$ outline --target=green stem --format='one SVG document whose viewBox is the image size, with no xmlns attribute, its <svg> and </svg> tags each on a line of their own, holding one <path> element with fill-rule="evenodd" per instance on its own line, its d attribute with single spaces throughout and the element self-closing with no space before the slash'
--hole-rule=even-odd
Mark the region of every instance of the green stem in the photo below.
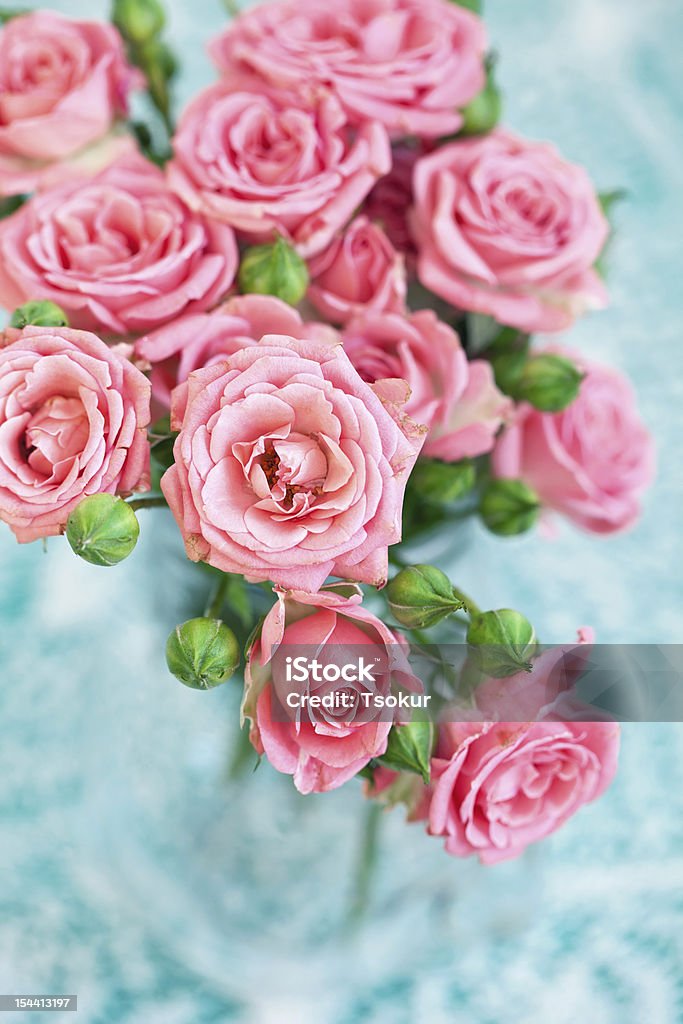
<svg viewBox="0 0 683 1024">
<path fill-rule="evenodd" d="M 457 600 L 458 600 L 463 604 L 466 611 L 470 616 L 480 614 L 480 610 L 476 603 L 459 589 L 453 586 L 453 593 Z"/>
<path fill-rule="evenodd" d="M 128 502 L 129 506 L 136 512 L 140 510 L 159 507 L 167 507 L 167 503 L 164 497 L 159 496 L 157 497 L 142 497 Z"/>
<path fill-rule="evenodd" d="M 226 598 L 227 591 L 230 584 L 230 574 L 222 574 L 220 579 L 217 582 L 211 597 L 206 607 L 204 614 L 204 618 L 215 619 L 220 618 L 220 613 Z"/>
<path fill-rule="evenodd" d="M 258 755 L 249 738 L 249 727 L 248 723 L 239 730 L 234 746 L 231 750 L 227 765 L 226 774 L 227 782 L 233 782 L 242 778 L 248 769 L 254 770 L 258 763 Z"/>
<path fill-rule="evenodd" d="M 378 859 L 380 828 L 383 806 L 373 800 L 368 807 L 362 834 L 351 902 L 348 915 L 348 924 L 352 926 L 357 925 L 365 914 L 369 900 Z"/>
</svg>

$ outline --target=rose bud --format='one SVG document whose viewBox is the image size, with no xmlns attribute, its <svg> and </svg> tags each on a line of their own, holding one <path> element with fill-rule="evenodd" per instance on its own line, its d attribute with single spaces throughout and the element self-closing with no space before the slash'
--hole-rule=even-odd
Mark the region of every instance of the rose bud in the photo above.
<svg viewBox="0 0 683 1024">
<path fill-rule="evenodd" d="M 239 644 L 233 632 L 220 620 L 200 617 L 188 621 L 176 627 L 169 637 L 166 646 L 166 661 L 170 673 L 188 687 L 201 690 L 213 688 L 225 682 L 234 674 L 240 663 Z"/>
<path fill-rule="evenodd" d="M 386 751 L 379 759 L 382 765 L 395 771 L 412 773 L 420 775 L 425 785 L 430 783 L 430 763 L 435 741 L 435 729 L 432 721 L 414 721 L 393 727 L 389 735 Z"/>
<path fill-rule="evenodd" d="M 111 19 L 124 38 L 134 44 L 140 46 L 150 41 L 162 31 L 165 23 L 164 9 L 158 0 L 114 0 Z"/>
<path fill-rule="evenodd" d="M 419 459 L 410 478 L 410 486 L 423 500 L 436 505 L 445 505 L 456 501 L 470 493 L 476 481 L 476 469 L 471 459 L 464 459 L 454 463 L 448 463 L 433 459 Z"/>
<path fill-rule="evenodd" d="M 387 586 L 387 596 L 390 608 L 397 621 L 408 628 L 417 629 L 430 628 L 465 606 L 456 594 L 447 576 L 433 565 L 415 565 L 401 570 Z"/>
<path fill-rule="evenodd" d="M 261 294 L 274 296 L 295 307 L 303 298 L 308 288 L 309 278 L 306 263 L 281 236 L 275 243 L 250 247 L 246 250 L 240 266 L 238 279 L 240 290 L 246 294 Z"/>
<path fill-rule="evenodd" d="M 10 322 L 10 326 L 21 330 L 27 326 L 48 326 L 69 327 L 69 322 L 67 316 L 61 308 L 52 301 L 44 300 L 40 301 L 31 301 L 20 306 L 13 312 Z"/>
<path fill-rule="evenodd" d="M 551 353 L 543 353 L 531 357 L 525 362 L 515 386 L 513 397 L 520 401 L 526 401 L 537 409 L 544 412 L 559 412 L 565 409 L 577 398 L 584 376 L 570 360 L 562 356 Z"/>
<path fill-rule="evenodd" d="M 127 558 L 135 548 L 139 534 L 139 525 L 134 510 L 122 498 L 103 493 L 89 496 L 79 503 L 68 519 L 66 529 L 67 540 L 75 553 L 89 563 L 100 566 L 113 566 Z"/>
<path fill-rule="evenodd" d="M 478 667 L 487 675 L 497 678 L 504 678 L 523 670 L 528 672 L 532 670 L 532 660 L 537 644 L 536 635 L 533 627 L 524 616 L 514 610 L 504 609 L 473 614 L 468 630 L 466 639 Z"/>
<path fill-rule="evenodd" d="M 462 135 L 476 135 L 488 133 L 494 129 L 500 120 L 502 112 L 502 96 L 494 78 L 493 63 L 487 67 L 486 83 L 483 89 L 462 111 L 464 121 L 461 130 Z"/>
<path fill-rule="evenodd" d="M 493 533 L 500 536 L 514 536 L 528 531 L 534 526 L 539 516 L 540 504 L 537 494 L 521 480 L 505 479 L 497 479 L 490 482 L 483 493 L 479 510 L 482 519 L 488 529 Z"/>
</svg>

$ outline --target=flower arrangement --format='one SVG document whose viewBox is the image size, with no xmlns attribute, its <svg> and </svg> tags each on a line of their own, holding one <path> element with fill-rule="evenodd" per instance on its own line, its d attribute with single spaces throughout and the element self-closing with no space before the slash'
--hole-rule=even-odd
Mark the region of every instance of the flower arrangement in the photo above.
<svg viewBox="0 0 683 1024">
<path fill-rule="evenodd" d="M 173 120 L 171 94 L 176 63 L 163 38 L 164 12 L 159 0 L 114 0 L 112 23 L 70 21 L 51 11 L 4 12 L 0 38 L 0 302 L 12 316 L 0 340 L 0 516 L 21 543 L 63 535 L 77 555 L 98 566 L 115 566 L 135 549 L 142 509 L 170 509 L 190 562 L 199 563 L 212 590 L 205 613 L 173 629 L 165 653 L 173 676 L 200 691 L 233 678 L 244 657 L 242 722 L 251 747 L 304 793 L 329 791 L 359 776 L 372 805 L 400 803 L 456 856 L 476 855 L 486 864 L 515 856 L 606 790 L 617 768 L 619 726 L 578 705 L 572 686 L 594 640 L 585 626 L 574 644 L 544 650 L 526 617 L 510 609 L 481 610 L 440 568 L 414 558 L 424 538 L 447 540 L 468 515 L 504 539 L 560 515 L 589 532 L 607 534 L 632 526 L 653 473 L 653 446 L 624 377 L 547 338 L 608 303 L 602 264 L 614 194 L 598 195 L 587 174 L 549 144 L 525 139 L 500 126 L 501 99 L 478 5 L 450 0 L 340 0 L 330 7 L 305 0 L 271 0 L 235 15 L 208 48 L 220 77 Z M 127 97 L 137 89 L 149 99 L 143 120 L 131 120 Z"/>
</svg>

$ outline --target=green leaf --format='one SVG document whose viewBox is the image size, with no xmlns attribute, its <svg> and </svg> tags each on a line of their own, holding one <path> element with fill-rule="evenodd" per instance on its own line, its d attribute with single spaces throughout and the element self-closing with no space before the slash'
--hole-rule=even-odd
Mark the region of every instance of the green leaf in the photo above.
<svg viewBox="0 0 683 1024">
<path fill-rule="evenodd" d="M 10 196 L 0 199 L 0 219 L 4 219 L 12 214 L 24 204 L 28 196 L 23 194 L 19 195 Z"/>
<path fill-rule="evenodd" d="M 387 750 L 379 760 L 382 765 L 397 771 L 407 771 L 421 776 L 425 785 L 429 784 L 431 771 L 430 763 L 435 740 L 435 730 L 433 722 L 420 722 L 416 721 L 405 725 L 393 727 L 389 735 Z"/>
</svg>

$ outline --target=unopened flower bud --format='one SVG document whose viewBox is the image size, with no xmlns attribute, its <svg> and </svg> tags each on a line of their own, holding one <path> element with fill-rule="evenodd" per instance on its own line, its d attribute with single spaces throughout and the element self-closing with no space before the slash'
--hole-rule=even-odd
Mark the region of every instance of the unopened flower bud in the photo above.
<svg viewBox="0 0 683 1024">
<path fill-rule="evenodd" d="M 576 399 L 584 376 L 571 361 L 562 356 L 550 353 L 542 353 L 528 358 L 516 383 L 514 397 L 529 403 L 537 409 L 546 412 L 558 412 L 563 410 Z"/>
<path fill-rule="evenodd" d="M 11 327 L 22 329 L 29 325 L 42 326 L 69 327 L 69 322 L 67 316 L 61 308 L 53 302 L 46 300 L 31 301 L 19 307 L 13 312 L 10 322 Z"/>
<path fill-rule="evenodd" d="M 540 501 L 535 492 L 521 480 L 507 479 L 493 479 L 487 486 L 482 496 L 479 511 L 484 523 L 491 532 L 500 536 L 514 536 L 530 530 L 537 521 L 540 509 Z"/>
<path fill-rule="evenodd" d="M 453 613 L 463 608 L 463 604 L 456 594 L 447 576 L 433 565 L 416 565 L 401 570 L 390 582 L 387 587 L 387 596 L 390 608 L 397 621 L 408 628 L 419 629 L 428 628 L 435 625 Z"/>
<path fill-rule="evenodd" d="M 293 306 L 297 305 L 303 298 L 308 288 L 309 277 L 306 263 L 284 239 L 279 238 L 275 243 L 250 247 L 244 253 L 239 270 L 239 287 L 243 294 L 265 294 L 274 296 Z"/>
<path fill-rule="evenodd" d="M 224 683 L 234 674 L 240 663 L 239 644 L 233 632 L 221 620 L 199 617 L 188 621 L 178 626 L 169 636 L 166 647 L 166 658 L 168 669 L 180 682 L 193 689 L 210 689 Z"/>
<path fill-rule="evenodd" d="M 503 678 L 522 671 L 531 671 L 533 658 L 537 644 L 534 628 L 524 616 L 510 608 L 473 614 L 467 634 L 467 641 L 478 666 L 485 674 L 498 678 Z"/>
<path fill-rule="evenodd" d="M 143 45 L 158 35 L 163 29 L 165 22 L 165 15 L 163 7 L 159 0 L 114 0 L 112 12 L 112 21 L 125 39 L 138 46 Z"/>
<path fill-rule="evenodd" d="M 432 459 L 419 459 L 415 467 L 410 482 L 416 493 L 424 500 L 436 505 L 443 505 L 451 503 L 463 497 L 471 491 L 476 481 L 476 474 L 473 462 L 468 459 L 453 463 L 447 463 Z"/>
<path fill-rule="evenodd" d="M 113 566 L 127 558 L 136 546 L 139 534 L 139 525 L 134 510 L 122 498 L 107 494 L 94 494 L 82 500 L 69 517 L 66 528 L 68 542 L 75 553 L 89 563 L 100 566 Z"/>
<path fill-rule="evenodd" d="M 493 130 L 500 120 L 502 113 L 502 95 L 494 79 L 493 66 L 488 66 L 487 71 L 486 84 L 480 93 L 472 99 L 468 105 L 462 110 L 463 122 L 461 129 L 461 134 L 468 135 L 476 135 L 488 133 Z"/>
<path fill-rule="evenodd" d="M 389 735 L 387 749 L 380 759 L 380 763 L 393 770 L 401 772 L 406 771 L 420 775 L 425 785 L 429 785 L 431 758 L 435 741 L 435 731 L 433 723 L 429 721 L 415 721 L 401 725 L 394 726 Z"/>
</svg>

